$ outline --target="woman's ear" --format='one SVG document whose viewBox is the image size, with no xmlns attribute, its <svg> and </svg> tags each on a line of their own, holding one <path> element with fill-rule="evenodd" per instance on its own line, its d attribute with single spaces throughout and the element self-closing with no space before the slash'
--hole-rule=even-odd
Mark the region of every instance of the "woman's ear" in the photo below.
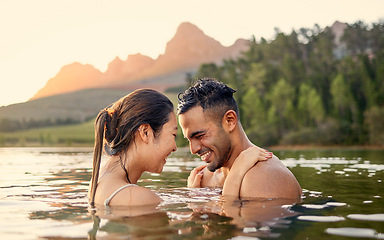
<svg viewBox="0 0 384 240">
<path fill-rule="evenodd" d="M 232 110 L 228 110 L 224 115 L 222 119 L 222 124 L 223 128 L 229 132 L 232 132 L 234 130 L 238 123 L 238 118 L 236 112 Z"/>
<path fill-rule="evenodd" d="M 152 129 L 149 124 L 143 124 L 138 128 L 138 132 L 141 139 L 146 143 L 148 143 L 151 135 L 152 133 Z"/>
</svg>

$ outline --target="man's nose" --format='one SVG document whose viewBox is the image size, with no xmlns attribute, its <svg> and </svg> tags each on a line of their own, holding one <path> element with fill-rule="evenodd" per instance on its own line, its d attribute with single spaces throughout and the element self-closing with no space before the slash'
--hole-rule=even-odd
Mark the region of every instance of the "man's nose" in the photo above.
<svg viewBox="0 0 384 240">
<path fill-rule="evenodd" d="M 197 153 L 201 148 L 201 146 L 199 142 L 195 140 L 191 140 L 190 143 L 190 152 L 193 154 L 197 154 Z"/>
</svg>

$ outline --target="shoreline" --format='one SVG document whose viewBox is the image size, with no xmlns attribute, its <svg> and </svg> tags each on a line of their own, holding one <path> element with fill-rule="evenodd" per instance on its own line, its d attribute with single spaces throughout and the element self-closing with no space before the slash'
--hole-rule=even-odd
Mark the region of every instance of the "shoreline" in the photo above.
<svg viewBox="0 0 384 240">
<path fill-rule="evenodd" d="M 271 146 L 265 146 L 267 147 L 262 146 L 262 148 L 273 150 L 310 150 L 314 149 L 323 150 L 341 149 L 360 150 L 384 150 L 384 146 L 374 145 L 353 145 L 349 146 L 343 145 L 323 145 L 325 146 L 319 145 L 275 145 Z M 92 144 L 79 144 L 74 143 L 70 144 L 27 144 L 17 145 L 19 144 L 11 145 L 13 144 L 0 146 L 0 148 L 92 148 L 95 146 Z M 189 149 L 189 146 L 181 146 L 177 148 L 180 150 Z"/>
<path fill-rule="evenodd" d="M 324 146 L 320 145 L 277 145 L 273 146 L 266 147 L 267 149 L 276 150 L 308 150 L 313 149 L 326 150 L 331 149 L 329 150 L 336 149 L 340 149 L 361 150 L 384 150 L 384 146 L 372 145 L 353 145 L 349 146 L 343 145 L 328 145 Z"/>
</svg>

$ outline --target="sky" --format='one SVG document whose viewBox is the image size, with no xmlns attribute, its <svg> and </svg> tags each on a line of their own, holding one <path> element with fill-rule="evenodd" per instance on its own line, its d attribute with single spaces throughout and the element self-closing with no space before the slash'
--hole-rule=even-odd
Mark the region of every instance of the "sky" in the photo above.
<svg viewBox="0 0 384 240">
<path fill-rule="evenodd" d="M 273 38 L 276 27 L 285 33 L 302 28 L 311 28 L 316 24 L 323 28 L 339 21 L 352 24 L 359 20 L 369 24 L 384 19 L 384 0 L 296 0 L 292 1 L 280 0 L 261 1 L 257 0 L 188 0 L 44 0 L 0 0 L 0 106 L 23 102 L 28 100 L 66 65 L 76 62 L 92 65 L 104 73 L 110 63 L 116 56 L 125 61 L 130 54 L 140 53 L 155 59 L 165 51 L 166 44 L 175 34 L 178 26 L 183 22 L 189 22 L 197 26 L 207 35 L 215 39 L 225 46 L 230 46 L 239 38 L 249 39 L 254 35 L 258 40 L 262 37 L 269 39 Z"/>
</svg>

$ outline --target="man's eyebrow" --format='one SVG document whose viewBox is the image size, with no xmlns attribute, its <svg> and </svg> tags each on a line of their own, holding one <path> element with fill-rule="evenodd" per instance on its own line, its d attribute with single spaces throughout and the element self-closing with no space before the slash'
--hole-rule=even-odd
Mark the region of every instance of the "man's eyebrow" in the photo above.
<svg viewBox="0 0 384 240">
<path fill-rule="evenodd" d="M 191 139 L 197 135 L 205 132 L 202 130 L 201 131 L 197 131 L 192 133 L 191 135 L 190 133 L 189 139 Z"/>
</svg>

